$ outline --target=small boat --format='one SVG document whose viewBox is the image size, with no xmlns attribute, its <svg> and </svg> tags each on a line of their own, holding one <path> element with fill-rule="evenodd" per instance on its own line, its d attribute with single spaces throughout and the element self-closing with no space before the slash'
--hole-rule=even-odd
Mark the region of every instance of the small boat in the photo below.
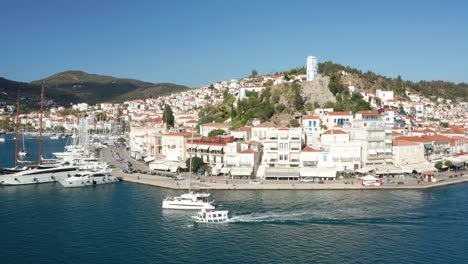
<svg viewBox="0 0 468 264">
<path fill-rule="evenodd" d="M 26 151 L 27 150 L 23 150 L 18 152 L 18 156 L 22 158 L 26 157 L 28 154 Z"/>
<path fill-rule="evenodd" d="M 110 175 L 110 171 L 100 171 L 96 172 L 88 171 L 81 171 L 72 176 L 59 181 L 63 187 L 80 187 L 112 183 L 119 182 L 119 179 L 117 177 Z"/>
<path fill-rule="evenodd" d="M 220 223 L 227 222 L 229 219 L 228 213 L 229 214 L 228 210 L 214 210 L 202 209 L 194 216 L 192 216 L 192 218 L 195 222 L 202 223 Z"/>
<path fill-rule="evenodd" d="M 5 138 L 4 137 L 0 137 L 0 143 L 4 143 L 5 142 Z"/>
<path fill-rule="evenodd" d="M 169 197 L 164 200 L 162 204 L 162 208 L 167 209 L 192 210 L 207 209 L 214 209 L 213 201 L 209 200 L 210 193 L 197 193 L 189 192 L 182 195 L 178 197 Z"/>
</svg>

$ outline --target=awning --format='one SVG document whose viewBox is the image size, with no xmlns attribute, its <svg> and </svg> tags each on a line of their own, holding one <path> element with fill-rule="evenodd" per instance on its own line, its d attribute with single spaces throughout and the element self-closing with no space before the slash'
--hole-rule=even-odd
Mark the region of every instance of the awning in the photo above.
<svg viewBox="0 0 468 264">
<path fill-rule="evenodd" d="M 356 172 L 359 173 L 367 173 L 374 170 L 373 168 L 365 167 L 359 169 L 357 169 Z"/>
<path fill-rule="evenodd" d="M 207 150 L 211 147 L 208 145 L 198 145 L 197 149 L 203 150 Z"/>
<path fill-rule="evenodd" d="M 222 151 L 224 146 L 210 146 L 210 151 Z"/>
<path fill-rule="evenodd" d="M 432 149 L 433 149 L 433 145 L 431 143 L 427 143 L 425 144 L 424 145 L 425 149 L 429 149 L 427 150 Z"/>
<path fill-rule="evenodd" d="M 177 172 L 177 171 L 179 167 L 180 166 L 175 165 L 171 165 L 173 166 L 170 166 L 170 171 L 173 172 Z"/>
<path fill-rule="evenodd" d="M 231 170 L 231 175 L 234 176 L 250 176 L 252 174 L 253 170 L 253 168 L 242 168 L 236 167 Z"/>
<path fill-rule="evenodd" d="M 377 151 L 374 149 L 369 149 L 368 152 L 369 155 L 377 155 Z"/>
<path fill-rule="evenodd" d="M 229 167 L 223 167 L 225 168 L 221 168 L 220 173 L 225 174 L 229 173 L 231 170 L 231 168 Z"/>
<path fill-rule="evenodd" d="M 388 139 L 384 140 L 385 143 L 387 143 L 391 144 L 392 142 L 392 140 Z"/>
<path fill-rule="evenodd" d="M 154 161 L 149 164 L 149 169 L 154 170 L 162 170 L 166 171 L 169 170 L 169 164 L 165 163 L 155 163 Z"/>
<path fill-rule="evenodd" d="M 156 157 L 150 156 L 146 157 L 144 159 L 145 162 L 150 162 L 156 159 L 154 158 Z"/>
<path fill-rule="evenodd" d="M 265 177 L 272 177 L 276 178 L 281 177 L 299 177 L 300 175 L 300 173 L 299 168 L 280 168 L 268 167 L 266 168 L 265 169 Z"/>
<path fill-rule="evenodd" d="M 385 153 L 392 153 L 392 149 L 387 148 L 386 150 L 385 148 Z"/>
<path fill-rule="evenodd" d="M 384 169 L 376 172 L 377 175 L 388 174 L 399 174 L 403 173 L 403 170 L 399 169 Z"/>
<path fill-rule="evenodd" d="M 188 148 L 192 149 L 196 149 L 198 145 L 196 144 L 188 144 Z"/>
<path fill-rule="evenodd" d="M 301 168 L 300 171 L 300 176 L 303 177 L 312 177 L 331 178 L 335 178 L 336 176 L 336 170 L 332 169 L 320 168 Z"/>
<path fill-rule="evenodd" d="M 383 153 L 386 151 L 383 149 L 377 149 L 377 153 Z"/>
</svg>

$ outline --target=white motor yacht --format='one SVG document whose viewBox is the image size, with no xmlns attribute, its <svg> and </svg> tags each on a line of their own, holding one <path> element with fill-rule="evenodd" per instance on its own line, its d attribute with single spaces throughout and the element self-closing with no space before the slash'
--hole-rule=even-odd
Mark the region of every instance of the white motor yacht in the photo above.
<svg viewBox="0 0 468 264">
<path fill-rule="evenodd" d="M 197 193 L 189 192 L 182 195 L 178 197 L 169 197 L 164 200 L 162 204 L 162 208 L 169 209 L 191 210 L 210 209 L 214 209 L 213 201 L 209 201 L 210 194 L 206 193 Z"/>
<path fill-rule="evenodd" d="M 110 174 L 110 171 L 100 171 L 96 172 L 88 171 L 81 171 L 70 177 L 64 179 L 59 182 L 64 187 L 79 187 L 97 185 L 101 184 L 105 184 L 119 182 L 118 178 Z"/>
<path fill-rule="evenodd" d="M 195 222 L 202 223 L 221 223 L 226 222 L 230 219 L 229 218 L 228 214 L 230 213 L 226 210 L 210 210 L 202 209 L 194 216 L 192 216 L 192 218 Z"/>
<path fill-rule="evenodd" d="M 29 184 L 50 183 L 58 181 L 67 178 L 72 175 L 77 171 L 77 168 L 73 166 L 41 166 L 31 169 L 25 170 L 15 173 L 3 175 L 0 175 L 0 184 L 5 185 L 22 185 Z"/>
</svg>

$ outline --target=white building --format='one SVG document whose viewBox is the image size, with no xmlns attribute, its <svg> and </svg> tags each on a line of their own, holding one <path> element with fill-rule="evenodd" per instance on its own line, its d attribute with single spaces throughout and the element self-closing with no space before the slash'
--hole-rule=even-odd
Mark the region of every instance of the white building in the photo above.
<svg viewBox="0 0 468 264">
<path fill-rule="evenodd" d="M 307 59 L 307 81 L 313 81 L 315 77 L 317 74 L 318 67 L 317 58 L 314 56 L 308 56 Z"/>
<path fill-rule="evenodd" d="M 380 101 L 393 100 L 394 98 L 394 92 L 392 91 L 384 91 L 380 89 L 377 89 L 376 92 L 376 97 L 380 98 L 382 100 Z"/>
</svg>

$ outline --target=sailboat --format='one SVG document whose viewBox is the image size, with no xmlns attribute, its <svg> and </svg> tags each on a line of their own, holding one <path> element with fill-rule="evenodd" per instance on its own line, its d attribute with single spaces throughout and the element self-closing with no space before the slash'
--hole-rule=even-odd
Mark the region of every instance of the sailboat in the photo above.
<svg viewBox="0 0 468 264">
<path fill-rule="evenodd" d="M 192 153 L 190 150 L 189 187 L 189 192 L 185 193 L 178 197 L 168 197 L 162 201 L 162 208 L 167 209 L 192 210 L 208 209 L 208 210 L 216 208 L 213 204 L 215 202 L 209 200 L 210 194 L 208 193 L 195 193 L 191 191 L 192 166 Z M 192 129 L 191 141 L 193 142 L 193 131 Z"/>
<path fill-rule="evenodd" d="M 28 154 L 28 153 L 25 146 L 24 131 L 23 129 L 22 138 L 22 147 L 21 151 L 18 152 L 18 156 L 21 158 L 23 158 L 27 156 Z"/>
<path fill-rule="evenodd" d="M 52 166 L 42 165 L 42 122 L 44 98 L 44 87 L 42 87 L 41 98 L 40 127 L 38 154 L 38 165 L 31 169 L 26 169 L 11 173 L 14 170 L 10 170 L 4 175 L 0 175 L 0 184 L 5 185 L 23 185 L 28 184 L 49 183 L 59 181 L 68 177 L 70 177 L 77 171 L 77 167 L 73 166 Z M 18 95 L 17 104 L 16 138 L 15 151 L 15 167 L 18 167 L 18 156 L 21 154 L 18 152 L 19 126 L 19 97 Z M 23 134 L 23 149 L 24 147 L 24 132 Z"/>
</svg>

